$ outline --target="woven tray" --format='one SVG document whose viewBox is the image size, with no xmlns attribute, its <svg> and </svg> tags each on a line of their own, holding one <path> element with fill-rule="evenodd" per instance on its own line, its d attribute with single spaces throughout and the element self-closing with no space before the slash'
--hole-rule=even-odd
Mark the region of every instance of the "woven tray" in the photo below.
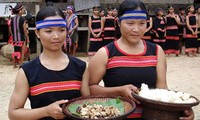
<svg viewBox="0 0 200 120">
<path fill-rule="evenodd" d="M 196 97 L 192 96 L 195 100 L 196 98 L 196 102 L 192 103 L 171 103 L 159 101 L 147 99 L 142 97 L 135 93 L 132 93 L 133 97 L 137 99 L 144 107 L 143 111 L 142 116 L 145 120 L 176 120 L 180 119 L 178 118 L 183 116 L 183 111 L 199 104 L 199 100 Z"/>
<path fill-rule="evenodd" d="M 66 103 L 62 106 L 63 112 L 66 116 L 72 119 L 77 120 L 94 120 L 92 119 L 85 119 L 81 118 L 78 116 L 74 115 L 71 113 L 70 112 L 68 108 L 69 105 L 74 104 L 92 103 L 99 102 L 106 102 L 111 99 L 117 99 L 114 97 L 100 97 L 94 96 L 91 96 L 87 97 L 82 97 L 73 99 Z M 134 112 L 134 111 L 136 107 L 135 103 L 127 99 L 119 97 L 121 98 L 119 99 L 123 102 L 124 106 L 124 109 L 125 113 L 119 116 L 111 118 L 103 119 L 97 119 L 100 120 L 121 120 L 127 117 L 133 112 Z"/>
</svg>

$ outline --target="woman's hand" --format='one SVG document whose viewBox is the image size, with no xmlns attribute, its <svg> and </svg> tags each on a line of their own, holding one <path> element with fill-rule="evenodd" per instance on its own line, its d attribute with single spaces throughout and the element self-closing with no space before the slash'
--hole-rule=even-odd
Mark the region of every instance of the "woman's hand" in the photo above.
<svg viewBox="0 0 200 120">
<path fill-rule="evenodd" d="M 189 110 L 185 110 L 184 113 L 185 117 L 180 117 L 180 120 L 194 120 L 194 113 L 192 109 L 187 109 Z"/>
<path fill-rule="evenodd" d="M 138 88 L 132 85 L 125 85 L 121 87 L 121 96 L 128 98 L 139 104 L 139 100 L 138 102 L 132 95 L 132 92 L 138 93 L 139 92 Z"/>
<path fill-rule="evenodd" d="M 47 112 L 48 116 L 49 116 L 55 119 L 64 119 L 65 117 L 65 116 L 62 111 L 62 108 L 59 106 L 61 105 L 68 102 L 68 100 L 59 100 L 61 101 L 57 101 L 47 106 Z"/>
</svg>

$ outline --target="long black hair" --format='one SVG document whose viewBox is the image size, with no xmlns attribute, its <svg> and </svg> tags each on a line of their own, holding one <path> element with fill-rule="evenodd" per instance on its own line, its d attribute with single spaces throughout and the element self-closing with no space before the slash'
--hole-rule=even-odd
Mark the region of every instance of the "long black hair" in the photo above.
<svg viewBox="0 0 200 120">
<path fill-rule="evenodd" d="M 36 22 L 39 21 L 43 20 L 48 17 L 54 16 L 58 16 L 57 15 L 63 18 L 64 20 L 65 18 L 64 13 L 58 8 L 51 6 L 48 6 L 41 8 L 39 12 L 37 13 L 36 18 Z"/>
<path fill-rule="evenodd" d="M 145 10 L 146 12 L 146 8 L 144 4 L 144 3 L 139 0 L 126 0 L 124 1 L 123 1 L 119 7 L 118 15 L 119 19 L 126 11 L 133 10 Z"/>
</svg>

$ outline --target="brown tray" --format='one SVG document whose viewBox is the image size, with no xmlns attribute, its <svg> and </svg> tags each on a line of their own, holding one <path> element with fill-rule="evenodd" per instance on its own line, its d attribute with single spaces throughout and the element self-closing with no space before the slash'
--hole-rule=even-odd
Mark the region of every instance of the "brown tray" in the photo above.
<svg viewBox="0 0 200 120">
<path fill-rule="evenodd" d="M 144 106 L 142 116 L 145 120 L 176 120 L 180 119 L 178 118 L 183 116 L 183 111 L 199 104 L 199 101 L 196 97 L 192 96 L 195 100 L 196 98 L 196 102 L 192 103 L 173 103 L 158 101 L 145 98 L 142 97 L 135 93 L 132 93 L 133 97 L 135 98 Z"/>
</svg>

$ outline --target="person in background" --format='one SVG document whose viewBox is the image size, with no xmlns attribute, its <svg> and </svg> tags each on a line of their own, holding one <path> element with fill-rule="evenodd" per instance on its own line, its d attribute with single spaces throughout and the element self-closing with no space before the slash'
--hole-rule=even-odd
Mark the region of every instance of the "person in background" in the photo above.
<svg viewBox="0 0 200 120">
<path fill-rule="evenodd" d="M 177 14 L 174 13 L 174 7 L 170 6 L 168 6 L 168 11 L 167 11 L 168 13 L 165 18 L 166 20 L 166 45 L 165 54 L 174 54 L 178 57 L 180 52 L 179 45 L 179 33 L 178 26 L 180 23 L 180 19 Z"/>
<path fill-rule="evenodd" d="M 179 13 L 178 16 L 180 20 L 180 24 L 178 25 L 179 33 L 179 37 L 180 45 L 179 43 L 180 49 L 180 53 L 182 53 L 182 47 L 185 41 L 184 39 L 185 35 L 185 30 L 186 22 L 185 21 L 186 17 L 185 12 L 185 8 L 184 7 L 180 7 L 179 9 Z"/>
<path fill-rule="evenodd" d="M 47 6 L 40 9 L 40 10 L 36 16 L 36 28 L 35 32 L 43 47 L 43 51 L 40 55 L 31 61 L 24 64 L 20 68 L 16 77 L 14 90 L 11 96 L 8 110 L 9 120 L 31 120 L 29 119 L 37 120 L 52 120 L 59 119 L 70 120 L 66 118 L 62 111 L 61 105 L 74 98 L 82 96 L 87 96 L 91 93 L 89 92 L 88 79 L 88 73 L 85 62 L 74 57 L 66 54 L 62 51 L 62 47 L 64 42 L 66 38 L 66 24 L 65 17 L 61 10 L 57 8 L 51 6 Z M 24 107 L 27 97 L 30 101 L 31 109 L 25 108 Z"/>
<path fill-rule="evenodd" d="M 198 36 L 197 41 L 197 52 L 199 55 L 200 51 L 200 6 L 199 4 L 196 8 L 196 13 L 197 21 L 197 25 L 198 31 L 197 32 Z"/>
<path fill-rule="evenodd" d="M 152 40 L 153 38 L 153 43 L 155 43 L 161 46 L 162 49 L 165 50 L 165 45 L 166 41 L 165 37 L 166 33 L 166 24 L 165 20 L 163 16 L 163 9 L 161 8 L 157 8 L 156 12 L 156 16 L 154 20 L 153 19 L 153 23 L 152 32 L 154 33 L 153 36 Z"/>
<path fill-rule="evenodd" d="M 107 15 L 105 16 L 104 23 L 104 33 L 103 44 L 104 46 L 114 41 L 115 39 L 115 19 L 112 14 L 113 14 L 113 8 L 109 7 L 108 9 L 107 7 Z"/>
<path fill-rule="evenodd" d="M 17 63 L 19 63 L 19 66 L 21 66 L 24 60 L 24 56 L 26 47 L 26 44 L 29 43 L 29 39 L 27 27 L 26 21 L 24 17 L 22 17 L 22 15 L 24 12 L 24 8 L 22 4 L 17 4 L 12 10 L 12 11 L 15 16 L 12 18 L 11 19 L 11 24 L 9 29 L 11 30 L 12 37 L 13 39 L 14 51 L 12 55 L 13 61 L 13 68 L 15 68 L 17 67 Z"/>
<path fill-rule="evenodd" d="M 104 23 L 105 19 L 105 12 L 104 8 L 100 7 L 100 16 Z M 104 37 L 104 25 L 103 23 L 102 35 L 101 33 L 102 41 Z M 104 43 L 101 44 L 104 45 Z"/>
<path fill-rule="evenodd" d="M 195 57 L 197 52 L 197 28 L 198 30 L 197 25 L 197 16 L 194 14 L 195 10 L 193 5 L 189 5 L 191 6 L 188 6 L 188 15 L 186 17 L 186 26 L 187 24 L 186 31 L 185 46 L 186 49 L 185 50 L 186 54 L 190 57 Z"/>
<path fill-rule="evenodd" d="M 100 11 L 98 7 L 93 7 L 93 13 L 91 17 L 89 17 L 88 28 L 89 26 L 90 34 L 90 40 L 89 51 L 88 53 L 89 59 L 102 47 L 103 43 L 102 44 L 102 39 L 101 35 L 103 27 L 103 18 L 102 20 L 99 14 L 100 14 Z"/>
<path fill-rule="evenodd" d="M 118 23 L 118 18 L 119 20 L 118 15 L 118 10 L 119 9 L 115 8 L 113 10 L 113 16 L 115 19 L 115 40 L 119 39 L 121 36 L 120 29 Z"/>
<path fill-rule="evenodd" d="M 66 18 L 67 24 L 67 28 L 69 36 L 67 37 L 71 37 L 69 39 L 71 40 L 72 44 L 70 47 L 70 55 L 75 56 L 76 50 L 78 46 L 78 38 L 79 40 L 78 31 L 78 26 L 79 26 L 77 14 L 76 16 L 75 12 L 74 7 L 70 5 L 68 5 L 67 8 L 67 14 Z"/>
<path fill-rule="evenodd" d="M 132 97 L 132 92 L 138 92 L 138 88 L 140 88 L 142 83 L 146 83 L 151 88 L 162 88 L 167 89 L 166 74 L 166 60 L 164 52 L 160 46 L 149 42 L 147 42 L 141 39 L 146 31 L 146 20 L 147 18 L 145 5 L 139 0 L 125 0 L 120 4 L 118 15 L 119 19 L 119 23 L 122 36 L 117 40 L 102 48 L 94 55 L 89 63 L 89 74 L 90 78 L 89 82 L 91 95 L 97 95 L 101 96 L 112 97 L 121 96 L 134 101 L 138 103 L 139 102 Z M 142 105 L 136 104 L 136 110 L 128 117 L 132 120 L 142 120 L 141 116 L 142 112 Z M 179 119 L 191 120 L 195 117 L 191 108 L 187 112 L 191 113 L 185 117 Z M 99 82 L 103 79 L 104 83 L 104 87 L 99 85 Z"/>
<path fill-rule="evenodd" d="M 148 9 L 147 12 L 147 29 L 143 37 L 142 38 L 142 39 L 147 41 L 152 42 L 151 34 L 151 30 L 153 26 L 153 21 L 151 16 L 150 18 L 149 11 Z"/>
</svg>

